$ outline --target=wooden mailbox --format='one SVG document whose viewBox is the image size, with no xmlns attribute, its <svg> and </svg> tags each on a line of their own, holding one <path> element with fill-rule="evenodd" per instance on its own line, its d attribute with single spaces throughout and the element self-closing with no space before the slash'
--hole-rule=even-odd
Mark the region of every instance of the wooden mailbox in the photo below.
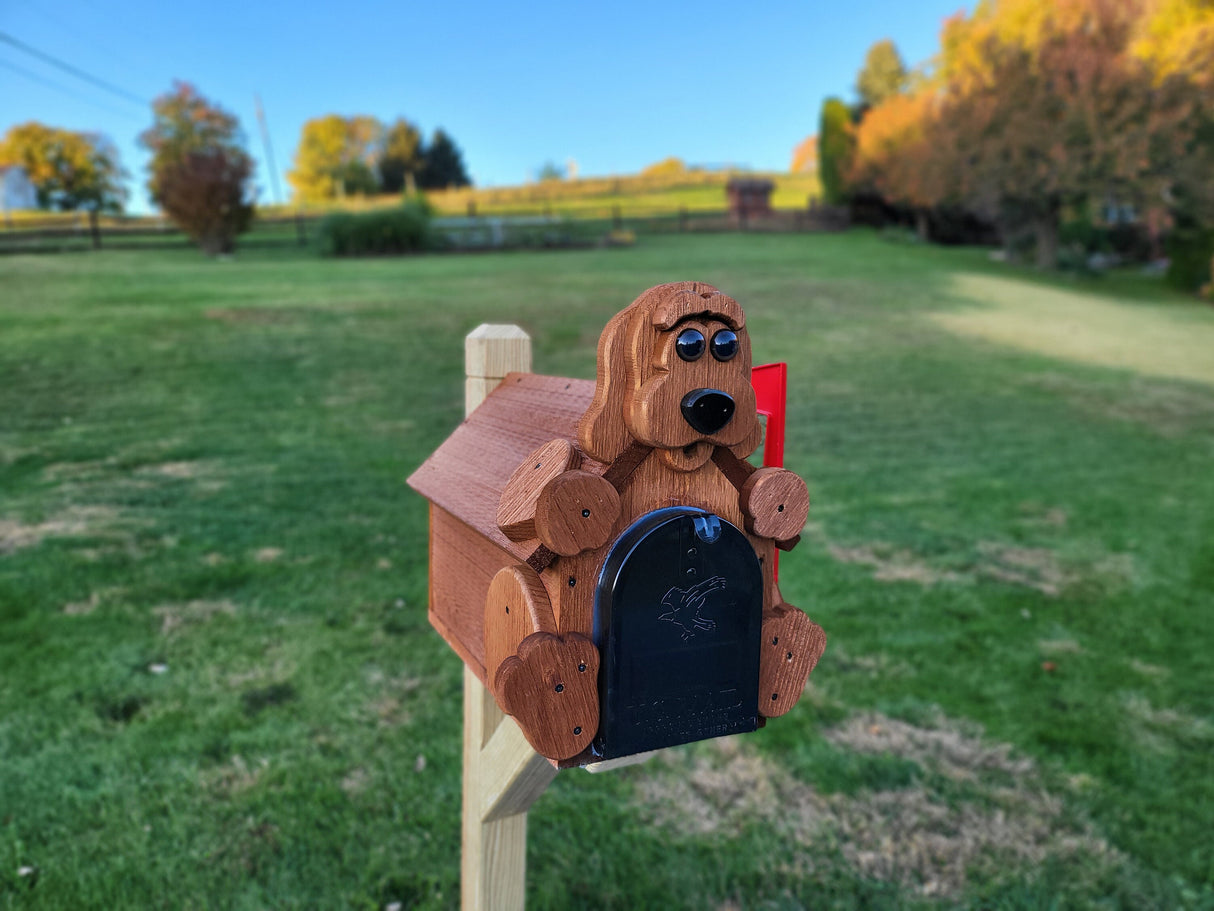
<svg viewBox="0 0 1214 911">
<path fill-rule="evenodd" d="M 808 517 L 806 483 L 785 468 L 755 468 L 747 460 L 763 438 L 751 382 L 751 350 L 743 311 L 736 301 L 706 283 L 678 282 L 651 288 L 609 322 L 599 340 L 596 382 L 511 372 L 408 481 L 431 502 L 430 621 L 517 724 L 535 751 L 561 767 L 578 766 L 701 739 L 752 730 L 793 707 L 825 646 L 825 633 L 800 610 L 783 601 L 774 575 L 775 551 L 793 547 Z"/>
</svg>

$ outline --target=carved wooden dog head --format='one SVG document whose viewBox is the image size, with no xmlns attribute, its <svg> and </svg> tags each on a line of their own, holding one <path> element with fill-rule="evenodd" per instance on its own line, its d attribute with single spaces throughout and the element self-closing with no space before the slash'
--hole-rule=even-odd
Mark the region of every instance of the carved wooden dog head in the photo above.
<svg viewBox="0 0 1214 911">
<path fill-rule="evenodd" d="M 691 471 L 707 462 L 716 446 L 725 446 L 744 459 L 757 447 L 762 435 L 750 379 L 751 349 L 743 312 L 737 302 L 709 284 L 679 281 L 650 288 L 608 323 L 598 345 L 597 382 L 594 399 L 579 425 L 580 447 L 598 461 L 611 463 L 634 442 L 660 450 L 669 466 Z"/>
</svg>

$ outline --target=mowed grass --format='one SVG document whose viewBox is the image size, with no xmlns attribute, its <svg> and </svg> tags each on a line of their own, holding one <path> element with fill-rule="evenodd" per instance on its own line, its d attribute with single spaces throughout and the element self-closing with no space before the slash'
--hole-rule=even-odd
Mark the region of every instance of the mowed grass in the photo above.
<svg viewBox="0 0 1214 911">
<path fill-rule="evenodd" d="M 826 627 L 831 643 L 798 708 L 753 736 L 677 749 L 647 764 L 607 775 L 563 772 L 530 814 L 529 901 L 532 908 L 1193 907 L 1214 905 L 1214 623 L 1214 383 L 1214 312 L 1135 276 L 1080 283 L 1042 278 L 987 263 L 983 252 L 898 246 L 857 232 L 845 235 L 650 237 L 626 250 L 323 261 L 292 250 L 252 250 L 221 264 L 184 250 L 0 259 L 0 907 L 456 907 L 458 900 L 461 674 L 459 662 L 426 623 L 426 507 L 402 482 L 462 418 L 462 335 L 482 321 L 518 322 L 534 335 L 537 371 L 591 378 L 600 327 L 640 291 L 660 281 L 695 277 L 718 284 L 746 306 L 757 360 L 790 362 L 788 465 L 809 479 L 814 506 L 802 545 L 781 559 L 782 592 Z"/>
</svg>

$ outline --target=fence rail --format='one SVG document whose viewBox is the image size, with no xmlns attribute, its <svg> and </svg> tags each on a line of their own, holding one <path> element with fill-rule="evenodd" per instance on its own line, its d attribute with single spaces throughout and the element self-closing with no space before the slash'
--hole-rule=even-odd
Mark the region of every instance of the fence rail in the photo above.
<svg viewBox="0 0 1214 911">
<path fill-rule="evenodd" d="M 838 230 L 847 226 L 846 210 L 817 206 L 796 210 L 779 210 L 763 215 L 739 216 L 726 211 L 706 211 L 642 205 L 624 207 L 618 205 L 580 206 L 571 211 L 547 206 L 537 212 L 533 207 L 479 214 L 472 205 L 465 216 L 446 215 L 434 218 L 434 228 L 446 236 L 455 248 L 483 248 L 503 245 L 501 238 L 515 230 L 552 225 L 573 225 L 584 231 L 631 230 L 646 233 L 747 231 L 776 232 Z M 84 216 L 68 221 L 63 218 L 24 218 L 0 225 L 0 254 L 72 252 L 91 249 L 165 249 L 189 246 L 187 235 L 166 219 L 106 217 L 92 219 Z M 317 225 L 330 213 L 301 213 L 256 218 L 251 230 L 239 239 L 239 246 L 306 246 L 315 238 Z"/>
</svg>

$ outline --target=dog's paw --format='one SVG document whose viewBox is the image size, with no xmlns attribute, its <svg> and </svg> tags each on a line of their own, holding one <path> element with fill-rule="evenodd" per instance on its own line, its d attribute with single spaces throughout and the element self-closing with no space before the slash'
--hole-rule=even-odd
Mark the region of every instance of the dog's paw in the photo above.
<svg viewBox="0 0 1214 911">
<path fill-rule="evenodd" d="M 783 468 L 767 467 L 755 471 L 746 481 L 741 490 L 740 502 L 747 531 L 758 536 L 782 542 L 796 537 L 803 529 L 808 516 L 809 496 L 806 483 L 796 474 Z"/>
<path fill-rule="evenodd" d="M 563 760 L 577 755 L 589 746 L 596 734 L 599 722 L 599 704 L 597 686 L 599 655 L 593 641 L 584 635 L 570 633 L 563 636 L 539 631 L 530 635 L 520 643 L 517 654 L 506 658 L 501 664 L 494 679 L 494 693 L 503 711 L 514 717 L 529 742 L 538 753 L 550 759 Z"/>
<path fill-rule="evenodd" d="M 762 627 L 761 655 L 759 689 L 759 712 L 766 717 L 776 717 L 787 713 L 799 699 L 808 677 L 824 651 L 826 640 L 825 632 L 799 609 L 787 604 L 777 604 L 765 611 Z"/>
<path fill-rule="evenodd" d="M 620 510 L 620 500 L 617 491 L 607 480 L 586 471 L 573 470 L 563 473 L 545 486 L 536 503 L 535 525 L 538 536 L 542 543 L 557 555 L 570 556 L 602 546 L 609 539 Z"/>
</svg>

